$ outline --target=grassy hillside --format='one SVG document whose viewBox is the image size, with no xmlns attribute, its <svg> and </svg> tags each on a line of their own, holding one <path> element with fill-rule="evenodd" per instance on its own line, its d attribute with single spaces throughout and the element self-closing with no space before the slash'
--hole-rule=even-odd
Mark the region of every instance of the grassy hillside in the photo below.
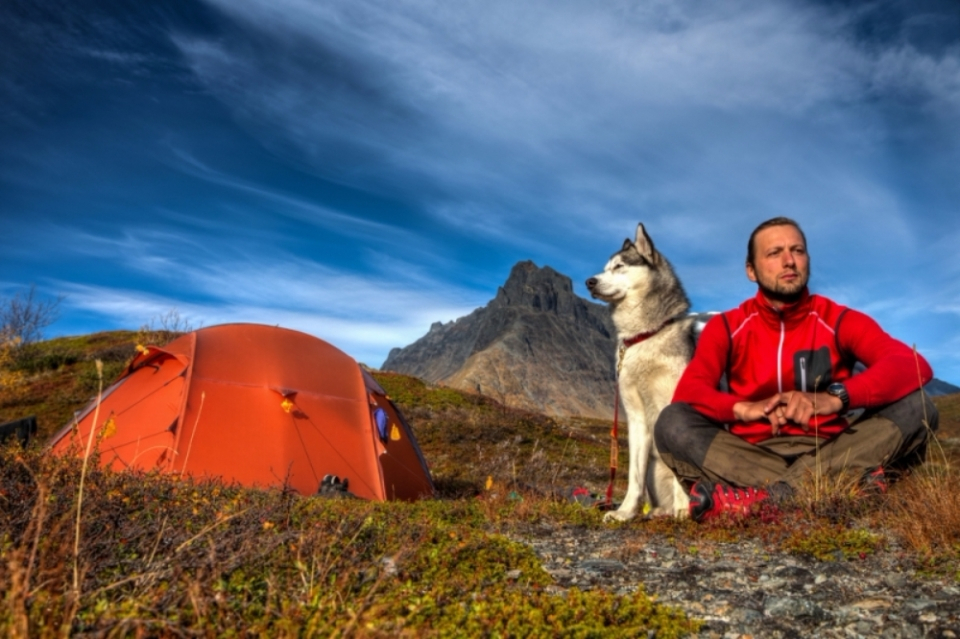
<svg viewBox="0 0 960 639">
<path fill-rule="evenodd" d="M 393 373 L 374 373 L 375 377 L 399 406 L 411 423 L 442 494 L 448 496 L 474 494 L 482 490 L 488 477 L 519 487 L 544 491 L 562 491 L 564 487 L 583 484 L 599 487 L 608 477 L 610 422 L 585 418 L 568 418 L 562 420 L 504 406 L 492 399 L 442 387 L 431 387 L 416 378 Z"/>
<path fill-rule="evenodd" d="M 0 390 L 0 422 L 36 414 L 38 420 L 39 438 L 46 439 L 70 421 L 74 411 L 81 409 L 97 393 L 98 379 L 94 360 L 99 359 L 104 363 L 104 377 L 108 380 L 116 378 L 135 353 L 136 332 L 114 331 L 74 337 L 63 337 L 27 346 L 10 355 L 5 369 L 21 383 L 4 385 Z"/>
<path fill-rule="evenodd" d="M 85 633 L 102 635 L 431 636 L 637 636 L 653 629 L 658 637 L 682 636 L 696 628 L 696 622 L 647 598 L 641 590 L 629 595 L 557 589 L 529 547 L 517 541 L 536 529 L 603 526 L 599 512 L 572 504 L 556 495 L 565 486 L 585 484 L 598 491 L 606 484 L 609 423 L 587 420 L 560 421 L 504 407 L 491 399 L 430 386 L 404 375 L 376 374 L 410 421 L 440 489 L 440 500 L 410 504 L 305 498 L 277 491 L 259 491 L 147 474 L 87 471 L 81 498 L 82 460 L 53 458 L 9 444 L 0 449 L 0 634 L 37 637 Z M 625 537 L 637 542 L 653 534 L 691 552 L 702 543 L 757 537 L 784 550 L 821 558 L 856 557 L 884 550 L 886 539 L 895 537 L 923 570 L 960 575 L 960 483 L 951 461 L 960 449 L 960 394 L 936 399 L 941 415 L 940 446 L 932 447 L 928 466 L 898 484 L 885 498 L 865 503 L 839 483 L 814 500 L 807 495 L 778 522 L 698 525 L 674 520 L 635 521 L 621 527 Z M 36 413 L 42 442 L 85 404 L 96 388 L 95 358 L 103 360 L 108 374 L 118 374 L 134 351 L 134 333 L 105 333 L 47 341 L 3 364 L 6 384 L 0 392 L 0 421 Z"/>
</svg>

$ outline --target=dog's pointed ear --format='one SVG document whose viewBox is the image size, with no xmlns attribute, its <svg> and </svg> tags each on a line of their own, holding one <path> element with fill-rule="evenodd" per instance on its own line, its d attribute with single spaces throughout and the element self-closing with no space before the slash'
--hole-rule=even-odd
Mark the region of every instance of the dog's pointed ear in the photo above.
<svg viewBox="0 0 960 639">
<path fill-rule="evenodd" d="M 633 242 L 629 239 L 625 239 L 621 251 L 630 250 L 633 246 Z"/>
<path fill-rule="evenodd" d="M 640 255 L 650 263 L 654 263 L 655 261 L 656 252 L 652 241 L 646 232 L 642 222 L 637 226 L 635 246 Z"/>
</svg>

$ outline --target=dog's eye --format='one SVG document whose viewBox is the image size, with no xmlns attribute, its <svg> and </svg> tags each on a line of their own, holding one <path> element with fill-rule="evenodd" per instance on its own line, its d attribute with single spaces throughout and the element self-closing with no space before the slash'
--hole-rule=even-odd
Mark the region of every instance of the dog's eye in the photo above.
<svg viewBox="0 0 960 639">
<path fill-rule="evenodd" d="M 613 268 L 613 270 L 618 270 L 623 268 L 625 266 L 621 263 L 617 263 Z"/>
</svg>

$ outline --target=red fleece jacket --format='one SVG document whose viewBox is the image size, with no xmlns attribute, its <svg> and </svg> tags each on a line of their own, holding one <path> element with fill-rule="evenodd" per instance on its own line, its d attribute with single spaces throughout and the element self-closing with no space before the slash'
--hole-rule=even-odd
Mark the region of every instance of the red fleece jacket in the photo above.
<svg viewBox="0 0 960 639">
<path fill-rule="evenodd" d="M 831 382 L 843 382 L 850 396 L 850 408 L 866 408 L 882 406 L 900 399 L 932 379 L 932 369 L 925 360 L 906 345 L 885 333 L 874 320 L 864 314 L 837 304 L 819 295 L 811 295 L 805 290 L 801 300 L 778 311 L 771 306 L 760 293 L 737 308 L 712 318 L 703 330 L 693 358 L 680 380 L 672 401 L 687 403 L 709 418 L 727 424 L 731 432 L 755 444 L 772 436 L 771 424 L 767 421 L 744 423 L 736 421 L 732 407 L 738 402 L 766 400 L 779 392 L 794 390 L 822 393 Z M 779 435 L 809 435 L 813 433 L 826 438 L 841 432 L 848 424 L 840 415 L 825 415 L 811 419 L 809 433 L 794 423 L 782 427 Z M 729 393 L 717 389 L 724 373 L 728 379 Z M 853 376 L 853 365 L 859 361 L 868 368 L 860 374 Z"/>
</svg>

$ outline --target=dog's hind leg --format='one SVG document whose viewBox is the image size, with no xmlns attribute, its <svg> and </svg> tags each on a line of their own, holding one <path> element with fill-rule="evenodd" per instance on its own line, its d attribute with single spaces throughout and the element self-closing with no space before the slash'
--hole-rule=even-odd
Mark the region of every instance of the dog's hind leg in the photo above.
<svg viewBox="0 0 960 639">
<path fill-rule="evenodd" d="M 673 503 L 673 515 L 677 518 L 687 518 L 689 515 L 689 497 L 683 486 L 671 470 L 672 480 L 672 487 L 674 496 Z"/>
<path fill-rule="evenodd" d="M 628 412 L 629 418 L 628 426 L 629 444 L 628 488 L 623 501 L 618 510 L 607 513 L 604 517 L 604 521 L 627 521 L 636 516 L 645 491 L 647 468 L 647 462 L 651 452 L 652 438 L 648 436 L 646 425 L 641 411 Z"/>
<path fill-rule="evenodd" d="M 651 516 L 670 516 L 681 518 L 688 516 L 689 498 L 672 470 L 658 457 L 654 456 L 651 460 L 649 472 L 648 489 L 651 494 L 655 494 L 654 500 L 657 507 L 651 511 Z"/>
</svg>

